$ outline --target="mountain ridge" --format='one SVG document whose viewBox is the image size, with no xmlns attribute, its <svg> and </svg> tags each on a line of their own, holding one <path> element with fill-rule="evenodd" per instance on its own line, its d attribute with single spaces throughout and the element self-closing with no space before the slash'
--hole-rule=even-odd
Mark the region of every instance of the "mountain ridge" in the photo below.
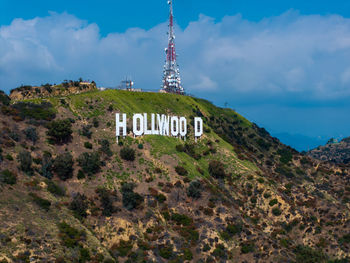
<svg viewBox="0 0 350 263">
<path fill-rule="evenodd" d="M 2 103 L 0 116 L 1 182 L 0 217 L 3 223 L 0 229 L 0 259 L 10 262 L 172 262 L 330 262 L 337 259 L 346 260 L 349 256 L 349 199 L 350 189 L 346 187 L 349 177 L 349 168 L 316 161 L 281 143 L 267 132 L 230 109 L 218 108 L 206 100 L 181 95 L 107 90 L 55 97 L 29 99 L 13 103 L 2 93 L 0 99 Z M 195 116 L 203 117 L 205 135 L 195 144 L 193 136 L 193 123 L 189 121 L 189 133 L 185 142 L 176 138 L 152 135 L 135 138 L 128 136 L 117 144 L 115 137 L 115 112 L 126 113 L 160 113 L 183 116 L 190 120 Z"/>
</svg>

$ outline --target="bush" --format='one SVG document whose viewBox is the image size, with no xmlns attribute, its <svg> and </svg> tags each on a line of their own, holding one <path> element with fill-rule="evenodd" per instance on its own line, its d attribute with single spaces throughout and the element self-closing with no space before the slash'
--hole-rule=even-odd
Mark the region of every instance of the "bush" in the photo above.
<svg viewBox="0 0 350 263">
<path fill-rule="evenodd" d="M 53 177 L 52 172 L 53 161 L 52 158 L 51 154 L 48 152 L 44 152 L 42 160 L 41 174 L 42 176 L 47 178 L 50 179 Z"/>
<path fill-rule="evenodd" d="M 323 252 L 319 250 L 315 250 L 307 246 L 299 245 L 294 249 L 294 252 L 296 256 L 296 262 L 299 263 L 307 263 L 322 262 L 326 262 L 327 258 L 327 257 Z"/>
<path fill-rule="evenodd" d="M 38 138 L 38 136 L 36 128 L 32 127 L 30 127 L 26 129 L 25 128 L 24 133 L 25 135 L 27 140 L 33 141 L 32 142 L 34 145 L 37 142 Z"/>
<path fill-rule="evenodd" d="M 269 203 L 270 206 L 273 206 L 277 204 L 278 202 L 278 200 L 276 199 L 272 199 Z"/>
<path fill-rule="evenodd" d="M 163 246 L 159 248 L 159 254 L 162 258 L 166 259 L 170 259 L 173 255 L 173 249 L 172 245 L 165 245 L 167 246 Z"/>
<path fill-rule="evenodd" d="M 249 241 L 247 242 L 241 243 L 241 252 L 242 254 L 246 254 L 254 251 L 255 247 L 255 246 L 254 242 Z"/>
<path fill-rule="evenodd" d="M 63 153 L 65 154 L 58 155 L 55 159 L 53 163 L 53 170 L 58 176 L 61 180 L 66 180 L 73 177 L 73 165 L 74 163 L 72 155 L 69 153 Z"/>
<path fill-rule="evenodd" d="M 138 149 L 142 150 L 144 147 L 142 143 L 138 144 Z"/>
<path fill-rule="evenodd" d="M 58 185 L 54 182 L 50 180 L 48 180 L 47 183 L 47 190 L 51 193 L 57 196 L 64 196 L 65 194 L 65 189 L 62 187 Z"/>
<path fill-rule="evenodd" d="M 134 161 L 135 159 L 135 150 L 129 147 L 124 147 L 120 150 L 120 154 L 121 158 L 127 161 Z"/>
<path fill-rule="evenodd" d="M 79 165 L 82 169 L 84 173 L 85 173 L 89 176 L 91 176 L 99 172 L 101 164 L 100 157 L 99 153 L 95 152 L 91 153 L 85 152 L 80 155 L 77 160 Z"/>
<path fill-rule="evenodd" d="M 179 225 L 188 226 L 192 224 L 193 222 L 193 220 L 189 217 L 187 215 L 175 213 L 171 215 L 171 220 L 175 222 Z"/>
<path fill-rule="evenodd" d="M 79 170 L 77 176 L 78 179 L 80 180 L 85 178 L 86 177 L 83 171 L 81 170 Z"/>
<path fill-rule="evenodd" d="M 91 132 L 90 130 L 92 126 L 90 125 L 84 125 L 83 127 L 82 125 L 82 130 L 79 130 L 79 134 L 88 138 L 89 139 L 91 139 L 92 134 L 92 130 Z"/>
<path fill-rule="evenodd" d="M 17 158 L 20 164 L 20 169 L 25 172 L 31 174 L 32 174 L 32 159 L 31 154 L 27 151 L 24 150 L 19 153 Z"/>
<path fill-rule="evenodd" d="M 60 143 L 64 143 L 68 142 L 71 138 L 72 132 L 72 125 L 69 119 L 52 121 L 47 125 L 47 130 L 48 128 L 47 134 L 49 137 L 49 141 L 53 143 L 59 144 Z"/>
<path fill-rule="evenodd" d="M 55 118 L 55 111 L 51 103 L 47 102 L 42 102 L 41 104 L 37 104 L 29 102 L 18 102 L 12 106 L 13 110 L 14 108 L 18 114 L 21 118 L 22 119 L 29 119 L 42 120 L 49 121 Z"/>
<path fill-rule="evenodd" d="M 101 146 L 99 150 L 103 153 L 107 155 L 109 157 L 110 157 L 114 154 L 113 153 L 110 149 L 110 144 L 108 140 L 107 139 L 103 139 L 99 141 L 99 143 Z"/>
<path fill-rule="evenodd" d="M 102 208 L 103 208 L 102 213 L 102 215 L 107 216 L 111 216 L 114 210 L 113 201 L 108 190 L 104 188 L 101 188 L 97 190 L 97 191 L 99 195 Z"/>
<path fill-rule="evenodd" d="M 293 156 L 291 151 L 287 149 L 281 149 L 276 152 L 280 155 L 280 162 L 285 163 L 283 164 L 287 164 L 292 160 Z"/>
<path fill-rule="evenodd" d="M 88 208 L 88 202 L 87 197 L 83 194 L 82 194 L 79 193 L 74 196 L 72 201 L 70 204 L 69 208 L 73 211 L 75 216 L 79 219 L 81 219 L 87 217 L 87 213 L 86 211 Z"/>
<path fill-rule="evenodd" d="M 51 203 L 50 201 L 40 197 L 36 194 L 34 193 L 30 193 L 29 196 L 31 196 L 34 202 L 40 207 L 46 211 L 48 211 L 50 209 Z"/>
<path fill-rule="evenodd" d="M 83 230 L 81 231 L 78 230 L 72 227 L 65 222 L 62 222 L 57 225 L 59 230 L 59 236 L 61 240 L 63 246 L 70 248 L 78 247 L 79 241 L 84 241 L 86 238 L 86 234 Z"/>
<path fill-rule="evenodd" d="M 91 260 L 91 258 L 89 249 L 85 248 L 82 248 L 81 246 L 80 250 L 80 254 L 79 263 L 84 263 Z"/>
<path fill-rule="evenodd" d="M 201 184 L 200 182 L 196 180 L 197 181 L 192 181 L 187 189 L 187 195 L 192 198 L 197 199 L 201 197 L 201 193 L 202 189 Z"/>
<path fill-rule="evenodd" d="M 213 161 L 210 161 L 208 170 L 211 176 L 213 176 L 215 178 L 224 178 L 226 174 L 225 173 L 224 164 L 222 162 L 215 160 L 211 160 Z"/>
<path fill-rule="evenodd" d="M 272 214 L 276 216 L 280 216 L 282 212 L 281 211 L 278 207 L 276 207 L 272 209 Z"/>
<path fill-rule="evenodd" d="M 16 184 L 17 180 L 16 174 L 15 176 L 11 171 L 10 172 L 7 168 L 6 170 L 3 170 L 0 174 L 0 182 L 7 184 L 12 185 Z"/>
<path fill-rule="evenodd" d="M 93 119 L 93 126 L 96 128 L 100 127 L 99 126 L 99 122 L 97 118 L 95 116 Z"/>
<path fill-rule="evenodd" d="M 178 166 L 175 167 L 175 171 L 178 172 L 176 173 L 182 176 L 184 176 L 188 174 L 188 171 L 183 167 L 178 165 Z"/>
<path fill-rule="evenodd" d="M 135 187 L 135 185 L 131 183 L 123 183 L 121 189 L 122 195 L 123 201 L 122 199 L 123 205 L 124 207 L 129 210 L 132 210 L 140 206 L 143 202 L 143 197 L 137 193 L 136 194 L 133 190 Z"/>
<path fill-rule="evenodd" d="M 228 224 L 225 230 L 225 231 L 222 232 L 221 235 L 223 239 L 228 240 L 232 239 L 233 236 L 242 232 L 242 225 L 240 224 Z"/>
<path fill-rule="evenodd" d="M 7 106 L 10 105 L 10 101 L 11 101 L 10 97 L 5 94 L 1 89 L 0 92 L 0 103 Z"/>
<path fill-rule="evenodd" d="M 84 142 L 84 147 L 88 149 L 92 149 L 92 144 L 89 142 Z"/>
</svg>

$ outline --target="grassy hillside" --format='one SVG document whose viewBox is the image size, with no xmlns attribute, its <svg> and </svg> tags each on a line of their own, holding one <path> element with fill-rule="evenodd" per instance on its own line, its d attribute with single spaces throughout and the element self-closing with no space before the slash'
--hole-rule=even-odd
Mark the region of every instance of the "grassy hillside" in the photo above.
<svg viewBox="0 0 350 263">
<path fill-rule="evenodd" d="M 202 99 L 178 95 L 107 90 L 89 92 L 71 96 L 36 99 L 13 103 L 5 95 L 0 93 L 1 112 L 0 117 L 0 218 L 3 223 L 0 227 L 0 260 L 6 262 L 297 262 L 347 262 L 350 242 L 349 207 L 348 168 L 319 162 L 300 154 L 271 137 L 267 131 L 250 122 L 232 110 L 220 108 Z M 195 116 L 202 116 L 204 123 L 204 135 L 196 144 L 193 139 L 193 123 L 189 123 L 189 132 L 186 142 L 173 137 L 149 136 L 135 138 L 131 135 L 117 143 L 115 137 L 115 112 L 127 113 L 129 118 L 134 113 L 156 113 L 185 116 L 190 120 Z"/>
</svg>

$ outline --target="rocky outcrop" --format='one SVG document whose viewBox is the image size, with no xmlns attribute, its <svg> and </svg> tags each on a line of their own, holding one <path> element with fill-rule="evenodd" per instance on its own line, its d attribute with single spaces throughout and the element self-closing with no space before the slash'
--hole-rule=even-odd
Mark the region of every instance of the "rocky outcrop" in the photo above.
<svg viewBox="0 0 350 263">
<path fill-rule="evenodd" d="M 47 84 L 42 86 L 22 86 L 18 88 L 11 90 L 9 97 L 14 101 L 18 101 L 27 99 L 40 98 L 59 96 L 66 96 L 74 94 L 79 94 L 85 92 L 92 91 L 97 89 L 95 82 L 76 82 L 70 81 L 72 82 L 65 82 L 61 84 L 57 85 L 51 85 Z"/>
</svg>

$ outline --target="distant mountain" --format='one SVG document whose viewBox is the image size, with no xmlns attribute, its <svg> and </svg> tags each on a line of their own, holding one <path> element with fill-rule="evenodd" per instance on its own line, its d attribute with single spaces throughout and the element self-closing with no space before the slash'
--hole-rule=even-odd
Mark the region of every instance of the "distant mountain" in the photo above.
<svg viewBox="0 0 350 263">
<path fill-rule="evenodd" d="M 327 140 L 323 138 L 315 137 L 311 137 L 299 134 L 281 133 L 273 133 L 275 134 L 271 134 L 276 137 L 283 143 L 290 146 L 299 151 L 308 151 L 326 143 Z"/>
<path fill-rule="evenodd" d="M 330 139 L 326 145 L 322 146 L 320 146 L 308 152 L 307 154 L 312 157 L 319 160 L 328 161 L 339 164 L 349 164 L 350 162 L 350 137 L 346 137 L 348 138 L 345 138 L 339 142 L 336 141 L 338 140 Z"/>
</svg>

